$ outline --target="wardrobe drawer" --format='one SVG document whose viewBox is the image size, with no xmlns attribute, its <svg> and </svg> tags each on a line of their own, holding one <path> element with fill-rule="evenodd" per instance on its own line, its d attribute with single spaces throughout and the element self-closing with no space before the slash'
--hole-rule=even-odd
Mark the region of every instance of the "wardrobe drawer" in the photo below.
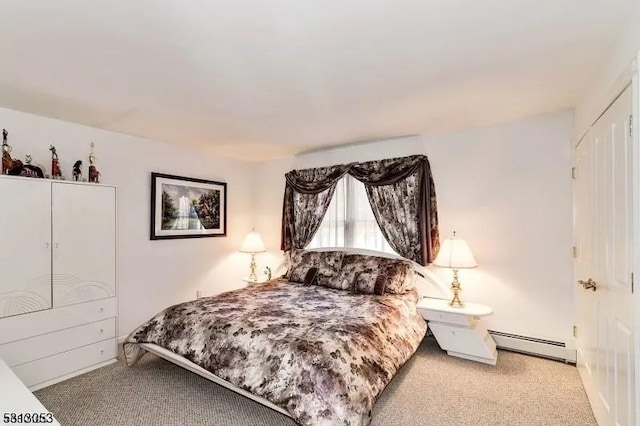
<svg viewBox="0 0 640 426">
<path fill-rule="evenodd" d="M 116 356 L 116 342 L 114 338 L 96 343 L 51 356 L 23 364 L 12 368 L 13 372 L 19 377 L 26 386 L 30 388 L 42 383 L 47 382 L 62 376 L 71 375 L 75 372 L 86 368 L 115 358 Z"/>
<path fill-rule="evenodd" d="M 12 367 L 72 349 L 107 339 L 115 337 L 116 318 L 110 318 L 108 319 L 37 336 L 0 345 L 0 357 L 11 367 Z"/>
<path fill-rule="evenodd" d="M 0 319 L 0 345 L 11 342 L 61 330 L 117 316 L 116 297 L 63 307 Z"/>
</svg>

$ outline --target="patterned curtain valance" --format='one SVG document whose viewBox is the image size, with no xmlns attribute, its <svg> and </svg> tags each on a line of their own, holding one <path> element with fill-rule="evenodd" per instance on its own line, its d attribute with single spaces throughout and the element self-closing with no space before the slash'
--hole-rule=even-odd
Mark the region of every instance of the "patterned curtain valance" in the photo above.
<svg viewBox="0 0 640 426">
<path fill-rule="evenodd" d="M 291 188 L 297 192 L 305 194 L 317 194 L 327 190 L 335 186 L 336 182 L 346 174 L 350 169 L 352 165 L 339 165 L 327 167 L 307 169 L 297 170 L 293 170 L 285 175 L 286 182 Z"/>
<path fill-rule="evenodd" d="M 287 251 L 293 248 L 303 248 L 311 242 L 321 223 L 333 195 L 337 181 L 347 173 L 364 183 L 373 212 L 384 236 L 394 250 L 404 257 L 425 265 L 434 260 L 439 248 L 439 237 L 435 189 L 428 159 L 423 155 L 413 156 L 311 169 L 293 170 L 285 175 L 286 180 L 283 209 L 281 250 Z"/>
</svg>

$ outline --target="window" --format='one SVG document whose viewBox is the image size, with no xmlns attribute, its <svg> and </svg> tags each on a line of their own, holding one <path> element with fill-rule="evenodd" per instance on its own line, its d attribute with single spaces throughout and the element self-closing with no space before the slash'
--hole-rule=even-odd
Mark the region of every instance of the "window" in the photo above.
<svg viewBox="0 0 640 426">
<path fill-rule="evenodd" d="M 352 247 L 379 251 L 396 254 L 386 241 L 376 221 L 368 200 L 364 184 L 358 181 L 348 174 L 337 182 L 335 192 L 318 231 L 307 248 L 332 247 Z"/>
</svg>

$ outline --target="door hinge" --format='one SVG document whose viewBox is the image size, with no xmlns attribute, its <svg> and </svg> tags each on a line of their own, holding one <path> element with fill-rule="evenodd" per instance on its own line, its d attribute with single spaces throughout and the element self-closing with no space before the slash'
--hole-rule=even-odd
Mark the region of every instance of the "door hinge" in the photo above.
<svg viewBox="0 0 640 426">
<path fill-rule="evenodd" d="M 633 295 L 634 292 L 634 274 L 632 271 L 631 276 L 631 289 Z"/>
<path fill-rule="evenodd" d="M 571 171 L 571 175 L 572 179 L 576 179 L 576 175 L 577 175 L 576 171 L 576 167 L 572 167 Z"/>
<path fill-rule="evenodd" d="M 578 330 L 578 328 L 575 324 L 573 327 L 573 337 L 576 338 L 577 338 Z"/>
<path fill-rule="evenodd" d="M 633 136 L 633 115 L 630 115 L 629 118 L 629 136 Z"/>
<path fill-rule="evenodd" d="M 578 247 L 574 246 L 572 248 L 572 256 L 573 258 L 577 258 L 577 248 Z"/>
</svg>

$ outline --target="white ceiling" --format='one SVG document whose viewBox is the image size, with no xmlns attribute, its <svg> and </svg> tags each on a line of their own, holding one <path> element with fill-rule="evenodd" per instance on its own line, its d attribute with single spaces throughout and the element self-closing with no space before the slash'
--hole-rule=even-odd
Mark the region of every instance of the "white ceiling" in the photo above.
<svg viewBox="0 0 640 426">
<path fill-rule="evenodd" d="M 607 53 L 635 0 L 153 0 L 3 0 L 0 18 L 0 106 L 172 143 L 207 146 L 223 155 L 251 160 L 267 160 L 335 144 L 495 123 L 530 115 L 572 108 Z"/>
</svg>

